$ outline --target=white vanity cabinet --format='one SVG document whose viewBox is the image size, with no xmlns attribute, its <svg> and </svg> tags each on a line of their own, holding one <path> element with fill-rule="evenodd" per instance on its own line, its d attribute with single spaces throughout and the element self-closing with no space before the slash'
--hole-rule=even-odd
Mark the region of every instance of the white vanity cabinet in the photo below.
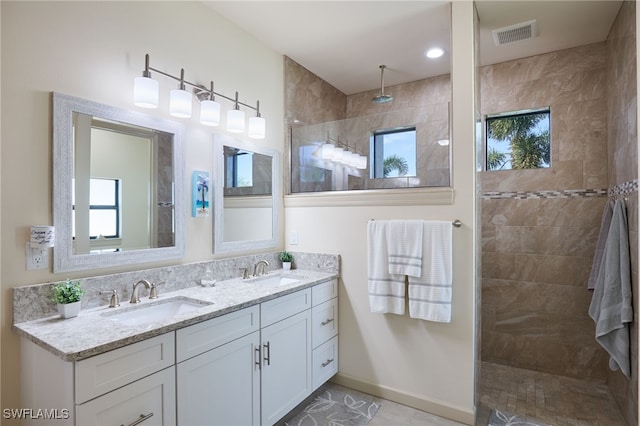
<svg viewBox="0 0 640 426">
<path fill-rule="evenodd" d="M 260 357 L 259 306 L 254 306 L 181 329 L 176 331 L 177 345 L 177 421 L 179 425 L 232 425 L 247 426 L 260 424 Z"/>
<path fill-rule="evenodd" d="M 337 372 L 337 335 L 338 329 L 337 280 L 332 280 L 170 332 L 74 362 L 65 361 L 25 338 L 21 338 L 21 402 L 26 407 L 67 409 L 60 418 L 46 422 L 52 425 L 121 425 L 125 426 L 212 425 L 272 426 Z M 34 420 L 30 424 L 39 425 L 41 420 Z"/>
<path fill-rule="evenodd" d="M 262 405 L 261 409 L 262 425 L 272 425 L 294 408 L 312 392 L 311 362 L 312 358 L 311 335 L 311 289 L 306 289 L 263 303 L 261 309 L 262 370 L 261 375 Z"/>
<path fill-rule="evenodd" d="M 26 339 L 21 339 L 21 398 L 23 406 L 41 408 L 54 408 L 68 410 L 69 417 L 47 420 L 47 424 L 88 426 L 117 425 L 170 426 L 176 422 L 175 391 L 175 348 L 174 333 L 171 332 L 73 363 L 64 361 Z M 42 424 L 42 420 L 34 419 L 24 424 Z"/>
</svg>

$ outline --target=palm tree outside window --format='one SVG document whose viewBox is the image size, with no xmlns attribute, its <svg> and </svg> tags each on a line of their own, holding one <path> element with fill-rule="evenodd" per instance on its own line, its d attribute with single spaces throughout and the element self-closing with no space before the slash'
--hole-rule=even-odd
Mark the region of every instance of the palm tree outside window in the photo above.
<svg viewBox="0 0 640 426">
<path fill-rule="evenodd" d="M 500 170 L 547 168 L 551 166 L 550 151 L 550 110 L 548 108 L 540 110 L 503 114 L 486 117 L 486 171 Z"/>
</svg>

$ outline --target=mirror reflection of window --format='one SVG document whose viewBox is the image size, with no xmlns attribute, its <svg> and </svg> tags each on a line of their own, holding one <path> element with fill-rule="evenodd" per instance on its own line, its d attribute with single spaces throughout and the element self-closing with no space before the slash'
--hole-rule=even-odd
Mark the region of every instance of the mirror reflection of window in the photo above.
<svg viewBox="0 0 640 426">
<path fill-rule="evenodd" d="M 226 163 L 226 185 L 228 188 L 247 187 L 253 187 L 253 153 L 251 152 L 240 150 L 235 150 L 235 152 L 231 152 L 227 154 Z"/>
<path fill-rule="evenodd" d="M 399 129 L 383 130 L 374 132 L 372 139 L 371 162 L 374 166 L 370 169 L 372 174 L 371 178 L 380 178 L 409 177 L 416 176 L 416 128 L 413 127 Z"/>
</svg>

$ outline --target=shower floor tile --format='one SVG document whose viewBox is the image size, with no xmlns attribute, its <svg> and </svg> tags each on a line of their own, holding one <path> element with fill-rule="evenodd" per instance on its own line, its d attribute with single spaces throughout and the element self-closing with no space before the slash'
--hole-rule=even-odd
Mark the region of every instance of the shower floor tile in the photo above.
<svg viewBox="0 0 640 426">
<path fill-rule="evenodd" d="M 480 405 L 539 420 L 555 426 L 628 426 L 623 417 L 606 384 L 599 382 L 581 380 L 539 372 L 484 362 L 482 362 L 480 377 Z"/>
</svg>

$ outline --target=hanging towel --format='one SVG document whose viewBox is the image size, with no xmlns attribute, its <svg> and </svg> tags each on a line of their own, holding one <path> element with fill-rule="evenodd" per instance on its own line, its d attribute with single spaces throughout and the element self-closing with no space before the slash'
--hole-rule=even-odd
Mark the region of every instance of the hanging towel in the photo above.
<svg viewBox="0 0 640 426">
<path fill-rule="evenodd" d="M 387 232 L 388 264 L 388 270 L 389 274 L 396 274 L 416 277 L 420 277 L 422 264 L 422 250 L 423 220 L 406 221 L 394 220 L 389 222 L 388 221 Z"/>
<path fill-rule="evenodd" d="M 452 287 L 452 221 L 425 221 L 423 225 L 423 255 L 421 278 L 409 277 L 408 293 L 409 297 L 409 309 L 410 317 L 432 321 L 449 323 L 451 319 Z"/>
<path fill-rule="evenodd" d="M 390 313 L 403 315 L 405 311 L 405 275 L 389 275 L 387 243 L 388 221 L 368 221 L 368 228 L 367 256 L 368 266 L 368 288 L 370 307 L 371 312 L 378 313 Z"/>
<path fill-rule="evenodd" d="M 610 355 L 609 367 L 614 371 L 620 369 L 624 375 L 630 378 L 631 374 L 630 368 L 629 325 L 633 320 L 633 315 L 630 270 L 631 272 L 626 210 L 624 201 L 616 200 L 597 278 L 588 313 L 595 322 L 596 329 L 595 336 L 598 342 Z"/>
<path fill-rule="evenodd" d="M 614 200 L 609 200 L 606 204 L 604 210 L 598 239 L 591 270 L 588 281 L 587 287 L 589 290 L 593 290 L 597 279 L 604 249 L 612 218 L 614 204 Z"/>
</svg>

